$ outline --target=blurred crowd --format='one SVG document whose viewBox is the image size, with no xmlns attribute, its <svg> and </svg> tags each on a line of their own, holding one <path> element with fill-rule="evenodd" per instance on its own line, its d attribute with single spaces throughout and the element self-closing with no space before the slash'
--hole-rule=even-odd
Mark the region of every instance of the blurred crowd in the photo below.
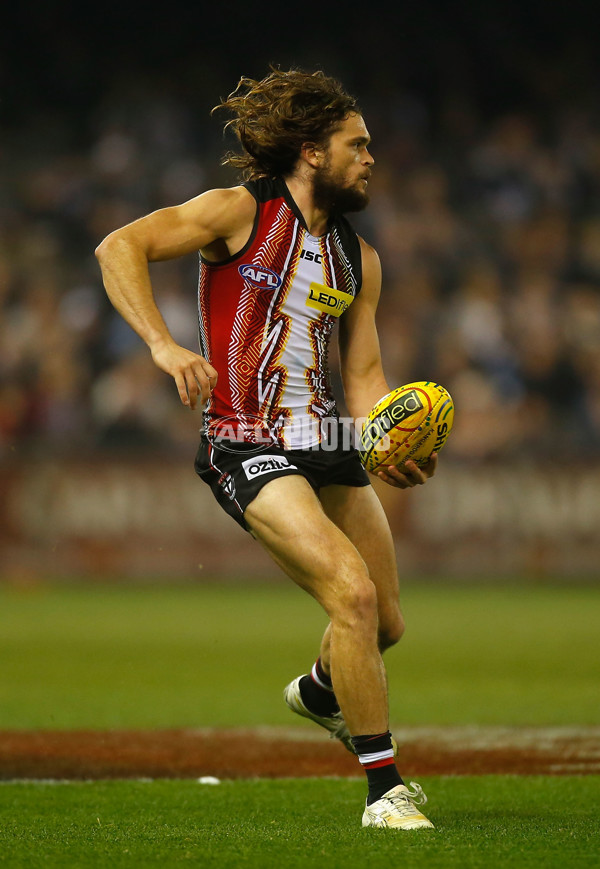
<svg viewBox="0 0 600 869">
<path fill-rule="evenodd" d="M 414 92 L 368 94 L 362 100 L 375 158 L 369 210 L 352 218 L 358 231 L 379 250 L 385 279 L 378 319 L 385 367 L 391 387 L 412 380 L 438 380 L 450 390 L 457 404 L 455 431 L 446 448 L 448 456 L 467 461 L 594 458 L 600 455 L 600 120 L 593 102 L 559 106 L 541 116 L 527 109 L 483 114 L 458 94 L 451 95 L 434 110 Z M 100 451 L 160 450 L 172 455 L 192 452 L 201 420 L 181 406 L 172 380 L 155 368 L 143 343 L 113 310 L 106 299 L 93 250 L 108 232 L 152 210 L 186 200 L 209 188 L 236 183 L 219 162 L 225 146 L 218 123 L 178 94 L 177 86 L 158 88 L 133 80 L 105 97 L 86 121 L 86 135 L 77 140 L 78 116 L 57 110 L 37 119 L 35 128 L 7 130 L 1 143 L 0 258 L 0 457 L 96 453 Z M 157 299 L 176 341 L 197 349 L 196 289 L 198 262 L 193 256 L 151 266 Z"/>
</svg>

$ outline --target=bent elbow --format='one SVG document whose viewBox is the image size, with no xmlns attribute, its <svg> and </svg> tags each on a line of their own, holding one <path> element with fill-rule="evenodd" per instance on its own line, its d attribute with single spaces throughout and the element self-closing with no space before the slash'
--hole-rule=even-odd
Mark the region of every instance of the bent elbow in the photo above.
<svg viewBox="0 0 600 869">
<path fill-rule="evenodd" d="M 101 266 L 106 264 L 110 260 L 116 257 L 127 256 L 131 255 L 131 251 L 135 246 L 131 244 L 131 239 L 121 230 L 115 230 L 105 237 L 96 248 L 94 253 Z"/>
<path fill-rule="evenodd" d="M 94 252 L 96 258 L 101 265 L 104 259 L 105 260 L 114 240 L 113 237 L 115 233 L 111 233 L 111 234 L 105 237 L 96 248 Z"/>
<path fill-rule="evenodd" d="M 104 251 L 104 241 L 102 241 L 95 249 L 94 254 L 97 260 L 101 263 Z"/>
</svg>

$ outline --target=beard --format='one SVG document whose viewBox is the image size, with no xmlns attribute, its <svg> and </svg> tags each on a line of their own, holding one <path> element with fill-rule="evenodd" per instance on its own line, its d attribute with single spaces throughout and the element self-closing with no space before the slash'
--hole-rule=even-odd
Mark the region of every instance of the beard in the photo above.
<svg viewBox="0 0 600 869">
<path fill-rule="evenodd" d="M 369 204 L 369 195 L 357 186 L 353 187 L 346 186 L 341 175 L 331 171 L 330 164 L 326 163 L 323 167 L 318 170 L 313 177 L 313 191 L 314 201 L 316 205 L 330 213 L 338 213 L 355 212 L 363 210 Z"/>
</svg>

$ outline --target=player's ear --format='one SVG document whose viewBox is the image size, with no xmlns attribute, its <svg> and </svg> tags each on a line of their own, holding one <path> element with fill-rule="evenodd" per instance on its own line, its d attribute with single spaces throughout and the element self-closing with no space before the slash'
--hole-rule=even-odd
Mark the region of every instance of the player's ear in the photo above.
<svg viewBox="0 0 600 869">
<path fill-rule="evenodd" d="M 322 164 L 325 155 L 325 151 L 323 147 L 314 142 L 305 142 L 301 148 L 301 158 L 313 168 L 319 168 Z"/>
</svg>

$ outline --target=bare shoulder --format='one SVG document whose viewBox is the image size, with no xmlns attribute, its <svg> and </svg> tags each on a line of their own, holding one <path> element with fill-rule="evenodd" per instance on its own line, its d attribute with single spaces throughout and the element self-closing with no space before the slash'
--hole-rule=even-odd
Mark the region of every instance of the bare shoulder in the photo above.
<svg viewBox="0 0 600 869">
<path fill-rule="evenodd" d="M 229 188 L 215 188 L 207 191 L 181 205 L 179 209 L 190 217 L 205 221 L 208 217 L 213 228 L 222 236 L 226 236 L 248 222 L 252 222 L 256 211 L 256 201 L 249 191 L 242 185 Z"/>
<path fill-rule="evenodd" d="M 242 185 L 237 187 L 209 190 L 179 205 L 162 208 L 112 232 L 98 247 L 96 253 L 99 259 L 109 256 L 116 245 L 124 244 L 137 248 L 151 261 L 169 259 L 200 250 L 205 251 L 215 260 L 223 259 L 243 246 L 251 232 L 257 206 L 253 197 Z"/>
<path fill-rule="evenodd" d="M 361 251 L 362 259 L 363 273 L 365 269 L 369 272 L 374 269 L 377 271 L 381 271 L 380 258 L 375 248 L 368 243 L 360 236 L 358 236 Z"/>
<path fill-rule="evenodd" d="M 188 210 L 183 220 L 191 220 L 198 230 L 197 236 L 201 243 L 198 245 L 204 258 L 210 261 L 219 262 L 235 254 L 243 248 L 251 234 L 257 210 L 257 202 L 249 191 L 242 185 L 229 188 L 213 189 L 202 194 L 181 207 Z"/>
<path fill-rule="evenodd" d="M 382 272 L 380 259 L 376 249 L 359 236 L 362 259 L 362 288 L 361 295 L 378 297 L 381 287 Z"/>
<path fill-rule="evenodd" d="M 227 209 L 233 209 L 250 212 L 255 210 L 256 206 L 256 201 L 252 195 L 246 187 L 240 185 L 227 188 L 215 188 L 207 191 L 199 195 L 194 201 L 199 202 L 200 200 L 210 203 L 212 207 Z"/>
</svg>

